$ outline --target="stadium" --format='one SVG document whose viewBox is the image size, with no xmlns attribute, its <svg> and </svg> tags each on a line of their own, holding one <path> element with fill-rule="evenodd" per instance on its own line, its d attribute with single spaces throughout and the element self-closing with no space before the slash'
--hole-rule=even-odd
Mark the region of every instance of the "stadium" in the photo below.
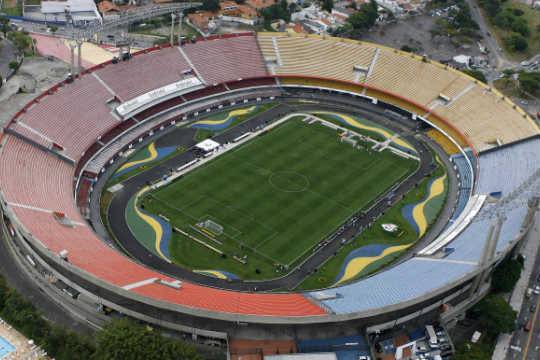
<svg viewBox="0 0 540 360">
<path fill-rule="evenodd" d="M 328 338 L 365 339 L 375 333 L 425 319 L 450 323 L 487 292 L 492 268 L 518 246 L 530 227 L 538 203 L 528 190 L 540 167 L 540 130 L 533 119 L 498 91 L 454 69 L 420 56 L 365 42 L 322 36 L 297 36 L 284 33 L 241 33 L 213 36 L 175 46 L 158 46 L 87 69 L 44 92 L 20 110 L 3 130 L 0 152 L 0 194 L 4 234 L 16 254 L 44 281 L 60 280 L 69 295 L 109 312 L 117 312 L 154 325 L 233 348 L 237 338 L 258 349 L 265 340 L 285 343 L 284 348 L 314 349 L 313 328 Z"/>
</svg>

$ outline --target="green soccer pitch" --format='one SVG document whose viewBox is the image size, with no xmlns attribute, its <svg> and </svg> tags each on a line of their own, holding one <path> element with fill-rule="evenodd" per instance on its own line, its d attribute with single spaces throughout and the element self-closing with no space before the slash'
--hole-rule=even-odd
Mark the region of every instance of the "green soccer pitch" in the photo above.
<svg viewBox="0 0 540 360">
<path fill-rule="evenodd" d="M 387 150 L 381 152 L 371 151 L 367 144 L 355 149 L 348 142 L 341 142 L 337 132 L 318 123 L 310 124 L 301 121 L 302 117 L 294 117 L 264 134 L 220 156 L 172 183 L 145 196 L 142 201 L 146 211 L 168 218 L 172 226 L 188 233 L 192 238 L 175 232 L 170 243 L 170 253 L 173 262 L 193 270 L 207 269 L 228 271 L 243 279 L 260 279 L 280 276 L 311 253 L 315 246 L 355 212 L 367 207 L 390 187 L 414 171 L 418 165 L 417 161 L 399 157 Z M 207 220 L 211 221 L 210 227 L 201 226 Z"/>
</svg>

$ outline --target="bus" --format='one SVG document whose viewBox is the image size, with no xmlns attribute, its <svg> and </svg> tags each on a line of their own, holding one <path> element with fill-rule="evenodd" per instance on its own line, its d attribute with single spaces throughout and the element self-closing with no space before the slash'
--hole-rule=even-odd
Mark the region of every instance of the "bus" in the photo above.
<svg viewBox="0 0 540 360">
<path fill-rule="evenodd" d="M 430 345 L 434 345 L 438 343 L 437 337 L 435 333 L 434 329 L 432 325 L 426 325 L 426 331 L 428 335 Z"/>
</svg>

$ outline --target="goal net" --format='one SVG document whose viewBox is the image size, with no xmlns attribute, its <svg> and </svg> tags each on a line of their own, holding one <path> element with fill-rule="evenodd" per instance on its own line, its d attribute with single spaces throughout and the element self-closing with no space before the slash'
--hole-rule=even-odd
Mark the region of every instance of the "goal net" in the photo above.
<svg viewBox="0 0 540 360">
<path fill-rule="evenodd" d="M 212 233 L 216 235 L 221 235 L 223 232 L 223 226 L 222 226 L 216 222 L 210 219 L 201 222 L 197 224 L 199 227 L 203 228 Z"/>
</svg>

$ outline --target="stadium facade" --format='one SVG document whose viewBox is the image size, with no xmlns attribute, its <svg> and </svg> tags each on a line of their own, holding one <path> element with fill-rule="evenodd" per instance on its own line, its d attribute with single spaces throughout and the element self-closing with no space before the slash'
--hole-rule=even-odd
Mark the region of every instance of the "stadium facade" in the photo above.
<svg viewBox="0 0 540 360">
<path fill-rule="evenodd" d="M 127 61 L 104 63 L 81 73 L 76 79 L 55 85 L 21 109 L 3 131 L 0 153 L 0 194 L 4 233 L 13 249 L 43 281 L 53 276 L 95 304 L 165 327 L 210 338 L 222 339 L 255 330 L 285 334 L 307 331 L 315 325 L 332 329 L 336 323 L 373 332 L 403 324 L 425 315 L 451 322 L 471 301 L 485 294 L 493 266 L 517 246 L 529 228 L 536 205 L 523 191 L 540 166 L 540 130 L 531 118 L 502 94 L 462 73 L 426 58 L 373 44 L 337 38 L 272 33 L 221 35 L 176 47 L 163 46 L 140 51 Z M 318 291 L 295 293 L 242 292 L 206 286 L 168 276 L 128 257 L 96 234 L 91 205 L 100 195 L 94 188 L 110 169 L 120 166 L 121 153 L 176 126 L 193 121 L 205 112 L 225 108 L 241 103 L 252 103 L 300 94 L 343 97 L 384 110 L 390 120 L 409 122 L 433 133 L 431 138 L 447 151 L 460 181 L 451 219 L 436 239 L 402 262 L 356 282 Z"/>
</svg>

